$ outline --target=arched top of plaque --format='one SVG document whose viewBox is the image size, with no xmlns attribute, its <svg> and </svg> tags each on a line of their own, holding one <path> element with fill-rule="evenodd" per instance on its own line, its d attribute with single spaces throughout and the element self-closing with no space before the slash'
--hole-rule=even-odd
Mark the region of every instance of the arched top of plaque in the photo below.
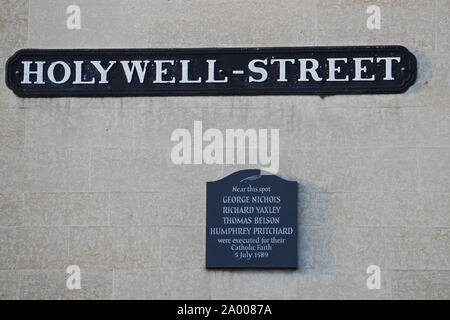
<svg viewBox="0 0 450 320">
<path fill-rule="evenodd" d="M 234 182 L 238 181 L 239 183 L 243 183 L 252 181 L 256 181 L 264 177 L 268 177 L 269 179 L 280 180 L 281 182 L 292 183 L 298 184 L 294 181 L 287 180 L 279 176 L 263 170 L 257 169 L 246 169 L 244 170 L 237 171 L 226 176 L 221 179 L 214 181 L 206 182 L 209 183 L 216 183 L 223 182 L 229 180 Z"/>
</svg>

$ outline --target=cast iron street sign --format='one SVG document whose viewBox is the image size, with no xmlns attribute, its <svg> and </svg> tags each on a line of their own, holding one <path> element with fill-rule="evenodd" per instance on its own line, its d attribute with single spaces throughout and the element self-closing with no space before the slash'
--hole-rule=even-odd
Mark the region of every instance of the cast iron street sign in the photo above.
<svg viewBox="0 0 450 320">
<path fill-rule="evenodd" d="M 416 81 L 416 58 L 403 46 L 351 46 L 349 47 L 308 47 L 260 48 L 160 49 L 84 49 L 58 50 L 24 49 L 19 51 L 8 60 L 6 68 L 6 84 L 19 96 L 24 97 L 99 96 L 158 96 L 181 95 L 210 95 L 317 94 L 321 95 L 348 94 L 402 93 Z"/>
<path fill-rule="evenodd" d="M 297 268 L 297 182 L 285 180 L 275 175 L 267 174 L 261 174 L 261 170 L 243 170 L 234 173 L 218 181 L 207 183 L 206 252 L 206 268 Z"/>
</svg>

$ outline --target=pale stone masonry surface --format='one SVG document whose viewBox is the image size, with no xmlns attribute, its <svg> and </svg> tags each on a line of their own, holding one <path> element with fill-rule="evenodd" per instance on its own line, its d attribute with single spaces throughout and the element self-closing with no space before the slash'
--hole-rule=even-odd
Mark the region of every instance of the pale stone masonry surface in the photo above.
<svg viewBox="0 0 450 320">
<path fill-rule="evenodd" d="M 0 0 L 0 299 L 156 299 L 160 298 L 325 299 L 393 299 L 450 298 L 450 67 L 449 60 L 450 0 L 375 1 L 382 13 L 382 30 L 366 29 L 366 8 L 374 2 L 362 0 L 245 0 L 76 1 L 82 11 L 81 30 L 67 30 L 66 24 L 68 0 Z M 5 60 L 20 48 L 208 47 L 249 46 L 377 45 L 397 44 L 406 46 L 418 58 L 418 81 L 405 95 L 319 96 L 266 96 L 18 99 L 4 84 Z M 202 120 L 204 128 L 280 128 L 280 176 L 299 182 L 299 269 L 295 271 L 263 270 L 205 270 L 205 183 L 249 166 L 227 165 L 174 165 L 170 160 L 170 133 L 177 128 L 192 128 L 194 120 Z M 82 290 L 66 290 L 66 266 L 78 264 L 82 271 Z M 382 272 L 382 290 L 368 290 L 366 268 L 372 264 L 380 265 Z"/>
</svg>

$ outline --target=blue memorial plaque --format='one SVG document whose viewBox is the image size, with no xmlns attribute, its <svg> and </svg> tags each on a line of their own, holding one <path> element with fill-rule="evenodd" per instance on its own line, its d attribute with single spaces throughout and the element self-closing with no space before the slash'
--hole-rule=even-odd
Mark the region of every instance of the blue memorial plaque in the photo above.
<svg viewBox="0 0 450 320">
<path fill-rule="evenodd" d="M 243 170 L 234 173 L 220 180 L 207 183 L 206 253 L 206 268 L 297 268 L 297 195 L 298 189 L 297 182 L 285 180 L 275 175 L 265 173 L 260 170 Z"/>
</svg>

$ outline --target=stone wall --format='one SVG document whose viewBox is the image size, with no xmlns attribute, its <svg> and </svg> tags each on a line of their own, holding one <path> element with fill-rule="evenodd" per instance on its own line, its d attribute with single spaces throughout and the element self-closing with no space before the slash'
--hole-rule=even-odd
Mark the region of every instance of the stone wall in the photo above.
<svg viewBox="0 0 450 320">
<path fill-rule="evenodd" d="M 449 88 L 450 0 L 373 1 L 359 0 L 244 0 L 195 0 L 75 1 L 82 11 L 81 30 L 68 30 L 66 8 L 74 1 L 60 0 L 0 0 L 0 299 L 159 298 L 296 298 L 355 298 L 359 299 L 450 298 L 450 92 Z M 319 96 L 263 96 L 19 99 L 4 85 L 5 60 L 20 48 L 209 47 L 255 46 L 375 45 L 397 44 L 405 46 L 418 57 L 418 81 L 407 93 L 398 95 Z M 217 271 L 205 269 L 205 183 L 250 166 L 236 165 L 174 165 L 170 158 L 170 133 L 177 128 L 192 129 L 194 120 L 202 120 L 205 128 L 280 128 L 280 176 L 299 182 L 299 269 L 295 271 L 261 270 Z M 66 290 L 66 266 L 79 264 L 82 274 L 82 290 Z M 382 285 L 381 290 L 368 290 L 366 268 L 373 263 L 381 267 Z M 366 8 L 372 3 L 381 7 L 382 21 L 380 30 L 368 30 Z"/>
</svg>

